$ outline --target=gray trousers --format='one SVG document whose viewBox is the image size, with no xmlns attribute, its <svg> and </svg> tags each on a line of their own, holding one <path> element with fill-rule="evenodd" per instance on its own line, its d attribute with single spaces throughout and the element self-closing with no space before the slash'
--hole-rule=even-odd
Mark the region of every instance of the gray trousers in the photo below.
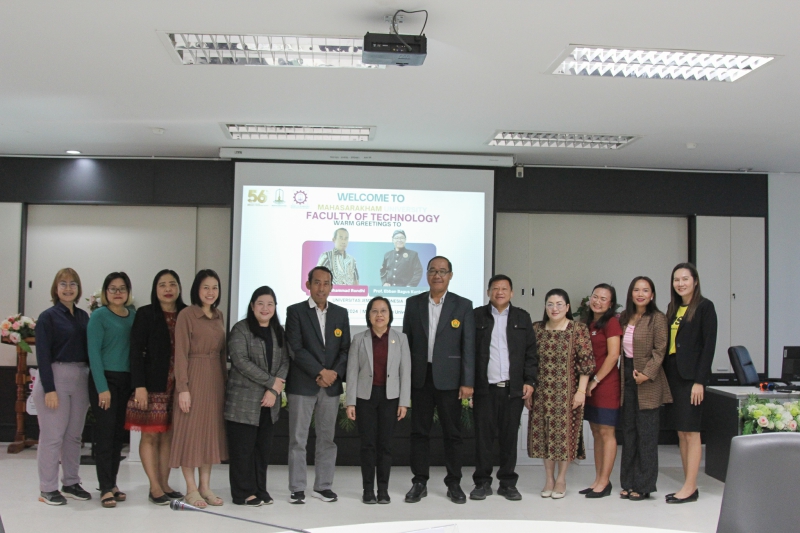
<svg viewBox="0 0 800 533">
<path fill-rule="evenodd" d="M 338 395 L 330 397 L 322 387 L 315 396 L 306 396 L 294 394 L 287 394 L 289 413 L 289 448 L 288 453 L 289 487 L 290 492 L 305 491 L 307 484 L 307 463 L 306 448 L 312 416 L 314 416 L 316 437 L 315 454 L 315 472 L 314 491 L 322 491 L 332 488 L 337 452 L 337 447 L 334 441 L 335 428 L 340 399 Z"/>
<path fill-rule="evenodd" d="M 58 402 L 58 409 L 50 409 L 45 404 L 45 392 L 41 382 L 37 380 L 32 391 L 40 429 L 37 451 L 40 492 L 50 492 L 58 490 L 59 461 L 63 471 L 62 484 L 67 486 L 80 483 L 79 471 L 81 450 L 81 438 L 89 405 L 88 385 L 89 369 L 88 365 L 81 363 L 56 363 L 52 367 Z"/>
</svg>

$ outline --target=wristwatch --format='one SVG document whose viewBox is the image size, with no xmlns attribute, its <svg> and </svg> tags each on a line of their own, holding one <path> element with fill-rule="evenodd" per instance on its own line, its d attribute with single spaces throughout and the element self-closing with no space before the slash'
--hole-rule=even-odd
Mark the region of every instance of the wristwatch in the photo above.
<svg viewBox="0 0 800 533">
<path fill-rule="evenodd" d="M 601 380 L 599 379 L 598 378 L 596 374 L 595 374 L 592 379 L 597 383 L 600 384 Z"/>
</svg>

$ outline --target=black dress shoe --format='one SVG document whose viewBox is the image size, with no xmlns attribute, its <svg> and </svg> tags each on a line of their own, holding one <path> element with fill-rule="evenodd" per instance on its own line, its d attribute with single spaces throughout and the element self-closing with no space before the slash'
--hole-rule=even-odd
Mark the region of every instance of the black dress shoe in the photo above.
<svg viewBox="0 0 800 533">
<path fill-rule="evenodd" d="M 676 493 L 670 493 L 666 495 L 665 494 L 665 499 L 667 499 L 674 498 L 675 494 Z"/>
<path fill-rule="evenodd" d="M 390 497 L 387 489 L 378 489 L 378 493 L 377 502 L 379 504 L 387 504 L 391 503 L 391 499 Z"/>
<path fill-rule="evenodd" d="M 578 494 L 585 495 L 593 491 L 593 488 L 589 487 L 588 488 L 578 491 Z"/>
<path fill-rule="evenodd" d="M 154 497 L 151 492 L 148 495 L 148 500 L 152 503 L 158 505 L 168 505 L 171 500 L 165 493 L 158 497 Z"/>
<path fill-rule="evenodd" d="M 458 504 L 462 504 L 466 503 L 466 496 L 459 484 L 455 483 L 448 487 L 447 493 L 447 497 L 454 503 Z"/>
<path fill-rule="evenodd" d="M 370 489 L 364 489 L 362 497 L 362 502 L 365 504 L 376 504 L 377 501 L 374 490 Z"/>
<path fill-rule="evenodd" d="M 427 492 L 426 485 L 419 483 L 414 483 L 411 488 L 408 492 L 405 497 L 405 503 L 415 503 L 420 501 L 420 499 L 427 496 Z"/>
<path fill-rule="evenodd" d="M 696 489 L 694 493 L 689 496 L 685 498 L 678 498 L 673 495 L 672 497 L 667 497 L 666 503 L 671 504 L 679 504 L 692 502 L 696 502 L 699 497 L 699 489 Z"/>
<path fill-rule="evenodd" d="M 514 487 L 506 487 L 500 486 L 497 491 L 497 494 L 504 497 L 508 500 L 514 501 L 518 501 L 522 499 L 520 492 Z"/>
<path fill-rule="evenodd" d="M 476 484 L 474 489 L 471 492 L 469 497 L 473 500 L 484 500 L 488 496 L 493 494 L 490 482 L 483 482 L 485 483 Z"/>
<path fill-rule="evenodd" d="M 178 491 L 172 491 L 170 492 L 165 492 L 165 494 L 168 498 L 173 499 L 180 499 L 184 498 L 184 494 Z"/>
<path fill-rule="evenodd" d="M 585 494 L 585 498 L 594 499 L 610 496 L 612 488 L 612 484 L 609 482 L 604 489 L 600 492 L 591 491 Z"/>
</svg>

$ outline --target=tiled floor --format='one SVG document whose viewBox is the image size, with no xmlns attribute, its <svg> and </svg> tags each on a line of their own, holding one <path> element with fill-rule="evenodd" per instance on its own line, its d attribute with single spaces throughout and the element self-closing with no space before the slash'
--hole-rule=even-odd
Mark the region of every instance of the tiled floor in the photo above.
<svg viewBox="0 0 800 533">
<path fill-rule="evenodd" d="M 309 497 L 305 505 L 288 504 L 287 466 L 272 466 L 269 470 L 269 490 L 275 501 L 273 505 L 256 508 L 243 508 L 230 503 L 227 465 L 215 466 L 212 476 L 212 487 L 227 503 L 214 511 L 305 529 L 347 524 L 442 519 L 548 520 L 641 526 L 697 532 L 715 532 L 724 484 L 701 473 L 699 483 L 701 498 L 696 504 L 670 505 L 664 504 L 664 494 L 678 490 L 683 480 L 676 446 L 662 446 L 659 492 L 649 501 L 634 502 L 618 499 L 618 470 L 611 476 L 615 491 L 611 497 L 589 501 L 576 493 L 594 479 L 594 466 L 571 466 L 568 476 L 568 494 L 563 500 L 542 499 L 539 495 L 543 482 L 543 468 L 536 466 L 519 467 L 520 480 L 518 486 L 523 495 L 523 501 L 511 502 L 495 495 L 483 501 L 469 501 L 464 505 L 454 505 L 446 499 L 443 483 L 444 468 L 434 468 L 429 486 L 429 496 L 416 504 L 404 504 L 403 496 L 410 486 L 410 473 L 407 466 L 393 468 L 390 491 L 393 501 L 390 505 L 365 505 L 360 502 L 361 491 L 360 470 L 356 467 L 337 467 L 334 489 L 339 495 L 338 503 L 326 503 Z M 150 531 L 209 533 L 234 528 L 239 533 L 271 530 L 259 525 L 191 512 L 177 512 L 147 502 L 147 479 L 139 463 L 122 462 L 119 479 L 119 487 L 128 493 L 128 500 L 114 509 L 101 509 L 97 495 L 94 466 L 80 467 L 84 487 L 93 493 L 94 499 L 87 502 L 70 501 L 66 507 L 52 507 L 38 502 L 38 484 L 35 448 L 16 455 L 7 455 L 3 445 L 0 449 L 0 515 L 8 533 L 34 532 L 73 533 L 128 533 Z M 185 488 L 180 474 L 174 470 L 172 477 L 173 487 L 179 490 Z M 471 469 L 466 467 L 463 487 L 467 493 L 471 488 Z M 313 481 L 313 466 L 309 473 L 309 482 Z"/>
</svg>

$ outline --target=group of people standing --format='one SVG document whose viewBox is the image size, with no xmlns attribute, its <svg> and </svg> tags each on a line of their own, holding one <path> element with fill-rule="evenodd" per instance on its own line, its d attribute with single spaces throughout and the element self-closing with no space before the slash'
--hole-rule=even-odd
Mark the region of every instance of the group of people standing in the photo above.
<svg viewBox="0 0 800 533">
<path fill-rule="evenodd" d="M 425 273 L 430 290 L 407 299 L 401 333 L 391 328 L 394 316 L 389 299 L 374 297 L 366 307 L 367 330 L 351 337 L 347 310 L 328 301 L 334 275 L 326 266 L 315 266 L 307 276 L 308 299 L 288 307 L 285 331 L 276 312 L 277 298 L 272 288 L 261 286 L 252 293 L 246 315 L 227 335 L 219 304 L 221 283 L 213 270 L 200 270 L 192 284 L 189 307 L 183 303 L 180 277 L 170 269 L 159 272 L 152 282 L 151 303 L 136 310 L 131 306 L 131 282 L 124 272 L 110 273 L 103 282 L 101 307 L 89 316 L 75 305 L 81 295 L 81 280 L 73 269 L 61 269 L 54 279 L 51 294 L 54 305 L 39 316 L 36 331 L 40 378 L 33 389 L 40 425 L 39 463 L 40 501 L 59 506 L 66 498 L 91 499 L 78 478 L 81 434 L 89 404 L 94 416 L 96 469 L 103 508 L 126 500 L 116 481 L 125 428 L 141 431 L 140 456 L 150 483 L 149 501 L 163 505 L 178 497 L 199 508 L 224 504 L 210 489 L 211 466 L 228 459 L 232 503 L 253 507 L 273 502 L 266 485 L 273 425 L 278 419 L 284 389 L 289 411 L 289 502 L 305 503 L 307 486 L 306 446 L 313 417 L 316 439 L 312 496 L 327 502 L 338 500 L 333 485 L 337 449 L 333 435 L 346 377 L 346 415 L 356 422 L 361 439 L 362 502 L 390 504 L 388 488 L 392 459 L 392 436 L 397 421 L 411 415 L 411 487 L 404 500 L 415 504 L 427 495 L 430 466 L 430 434 L 436 413 L 443 431 L 447 497 L 456 504 L 468 500 L 462 488 L 461 402 L 472 399 L 475 422 L 476 467 L 469 499 L 482 500 L 492 494 L 493 440 L 499 439 L 498 496 L 520 501 L 515 469 L 517 436 L 523 408 L 529 409 L 528 452 L 546 463 L 542 498 L 565 497 L 567 465 L 574 459 L 585 457 L 581 422 L 588 419 L 594 437 L 596 478 L 581 494 L 594 499 L 612 494 L 611 474 L 617 451 L 615 428 L 622 424 L 623 443 L 620 497 L 635 501 L 646 499 L 657 490 L 659 407 L 665 403 L 678 431 L 686 482 L 678 492 L 666 496 L 667 504 L 696 501 L 703 396 L 714 353 L 717 325 L 713 303 L 702 297 L 696 268 L 684 262 L 673 269 L 671 297 L 666 316 L 656 308 L 654 283 L 643 275 L 631 281 L 623 312 L 617 317 L 616 289 L 604 283 L 594 287 L 584 320 L 574 321 L 568 293 L 558 288 L 547 292 L 542 320 L 534 324 L 528 312 L 511 304 L 513 285 L 508 275 L 494 275 L 487 284 L 489 304 L 474 308 L 472 302 L 448 290 L 454 267 L 445 256 L 431 258 Z M 181 467 L 187 495 L 169 486 L 170 469 Z M 62 489 L 58 490 L 59 459 L 63 468 Z"/>
</svg>

